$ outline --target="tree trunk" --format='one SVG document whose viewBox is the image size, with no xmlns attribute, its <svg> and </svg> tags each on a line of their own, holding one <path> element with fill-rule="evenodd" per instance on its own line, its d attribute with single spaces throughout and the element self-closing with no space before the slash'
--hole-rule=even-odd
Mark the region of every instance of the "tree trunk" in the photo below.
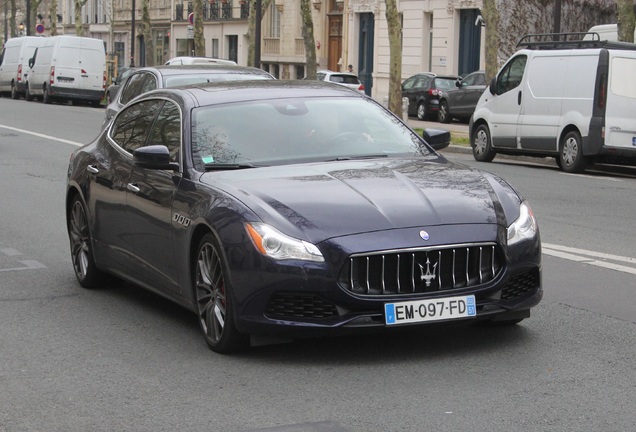
<svg viewBox="0 0 636 432">
<path fill-rule="evenodd" d="M 618 18 L 617 22 L 618 36 L 619 41 L 629 42 L 634 43 L 635 17 L 636 0 L 617 0 L 617 14 Z"/>
<path fill-rule="evenodd" d="M 10 37 L 16 37 L 17 35 L 16 13 L 17 11 L 16 4 L 16 0 L 10 0 L 10 31 Z"/>
<path fill-rule="evenodd" d="M 314 28 L 310 0 L 301 0 L 301 9 L 302 34 L 303 38 L 305 51 L 306 69 L 305 74 L 308 79 L 313 80 L 317 79 L 317 67 Z"/>
<path fill-rule="evenodd" d="M 255 0 L 249 0 L 250 2 L 249 10 L 248 29 L 247 37 L 248 41 L 248 54 L 247 65 L 254 67 L 255 40 L 255 21 L 256 17 L 255 8 Z M 261 0 L 261 17 L 263 17 L 265 12 L 270 4 L 271 0 Z"/>
<path fill-rule="evenodd" d="M 145 60 L 145 66 L 155 66 L 154 51 L 154 47 L 152 31 L 152 25 L 149 12 L 149 0 L 143 0 L 142 5 L 142 26 L 144 38 Z"/>
<path fill-rule="evenodd" d="M 499 69 L 498 60 L 498 52 L 500 43 L 499 38 L 499 33 L 498 29 L 499 25 L 499 16 L 496 5 L 496 0 L 483 0 L 482 15 L 486 23 L 485 32 L 485 73 L 487 81 L 488 82 L 495 76 Z"/>
<path fill-rule="evenodd" d="M 385 0 L 386 4 L 386 11 L 385 11 L 388 29 L 390 54 L 389 85 L 389 110 L 399 117 L 403 118 L 401 87 L 402 63 L 402 47 L 401 40 L 402 28 L 396 2 L 396 0 Z"/>
<path fill-rule="evenodd" d="M 49 35 L 52 36 L 56 36 L 57 34 L 57 10 L 58 4 L 57 0 L 51 0 L 50 2 L 49 9 L 49 13 L 50 17 L 49 22 Z"/>
<path fill-rule="evenodd" d="M 195 51 L 194 55 L 204 57 L 205 55 L 205 42 L 203 24 L 203 0 L 194 0 L 194 51 Z"/>
<path fill-rule="evenodd" d="M 84 31 L 83 26 L 82 15 L 81 17 L 82 8 L 87 2 L 87 0 L 74 0 L 75 30 L 76 36 L 84 36 Z"/>
</svg>

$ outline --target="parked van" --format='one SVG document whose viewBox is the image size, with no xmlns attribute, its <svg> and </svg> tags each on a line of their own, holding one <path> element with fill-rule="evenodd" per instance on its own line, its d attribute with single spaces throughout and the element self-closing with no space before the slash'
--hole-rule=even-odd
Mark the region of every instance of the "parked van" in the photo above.
<svg viewBox="0 0 636 432">
<path fill-rule="evenodd" d="M 584 35 L 584 40 L 591 40 L 595 38 L 594 33 L 598 34 L 600 40 L 618 41 L 618 31 L 617 24 L 604 24 L 602 25 L 597 25 L 592 27 L 588 30 L 588 34 Z M 636 29 L 634 32 L 634 40 L 636 43 Z"/>
<path fill-rule="evenodd" d="M 622 42 L 595 41 L 540 41 L 542 34 L 523 37 L 518 46 L 524 46 L 507 61 L 481 97 L 469 125 L 469 132 L 474 158 L 479 161 L 491 161 L 497 153 L 555 157 L 558 165 L 566 172 L 582 172 L 589 163 L 605 161 L 615 163 L 636 161 L 636 56 L 636 45 Z"/>
<path fill-rule="evenodd" d="M 33 56 L 35 49 L 45 43 L 46 38 L 37 36 L 24 36 L 13 38 L 7 40 L 0 56 L 0 94 L 10 94 L 13 100 L 25 95 L 27 76 L 29 72 L 28 64 L 28 60 Z"/>
<path fill-rule="evenodd" d="M 27 97 L 31 98 L 41 96 L 45 104 L 54 100 L 87 101 L 93 105 L 98 106 L 105 93 L 106 75 L 106 62 L 104 45 L 102 41 L 98 39 L 65 35 L 47 38 L 47 43 L 37 49 L 29 65 L 31 69 L 28 80 Z"/>
</svg>

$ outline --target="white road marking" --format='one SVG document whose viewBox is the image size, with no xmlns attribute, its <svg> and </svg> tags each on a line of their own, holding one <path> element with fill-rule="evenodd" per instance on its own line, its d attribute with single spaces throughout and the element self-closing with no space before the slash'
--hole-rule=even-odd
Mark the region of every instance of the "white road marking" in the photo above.
<svg viewBox="0 0 636 432">
<path fill-rule="evenodd" d="M 46 266 L 42 264 L 37 261 L 31 260 L 26 260 L 22 261 L 18 261 L 22 264 L 24 264 L 24 267 L 20 267 L 4 269 L 0 269 L 0 272 L 16 271 L 27 270 L 31 270 L 35 269 L 46 268 Z"/>
<path fill-rule="evenodd" d="M 630 274 L 636 275 L 636 258 L 622 256 L 598 252 L 582 249 L 544 243 L 542 246 L 542 252 L 547 255 L 604 268 Z M 635 267 L 617 264 L 618 262 L 633 264 Z"/>
<path fill-rule="evenodd" d="M 0 128 L 3 128 L 17 132 L 31 135 L 46 139 L 52 140 L 79 147 L 86 145 L 83 143 L 79 143 L 72 141 L 54 137 L 49 135 L 42 134 L 34 132 L 3 125 L 0 124 Z"/>
</svg>

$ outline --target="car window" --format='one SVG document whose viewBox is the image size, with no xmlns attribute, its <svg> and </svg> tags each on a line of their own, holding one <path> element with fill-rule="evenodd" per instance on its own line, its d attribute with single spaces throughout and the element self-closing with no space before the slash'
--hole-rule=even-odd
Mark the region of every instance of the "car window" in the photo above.
<svg viewBox="0 0 636 432">
<path fill-rule="evenodd" d="M 456 79 L 448 78 L 436 78 L 434 83 L 434 87 L 437 89 L 442 90 L 450 90 L 455 88 L 456 86 L 455 85 Z"/>
<path fill-rule="evenodd" d="M 464 87 L 475 85 L 475 82 L 478 76 L 477 74 L 471 74 L 467 76 L 461 81 L 461 86 Z"/>
<path fill-rule="evenodd" d="M 506 65 L 497 78 L 496 93 L 501 94 L 505 93 L 519 86 L 522 80 L 527 59 L 526 55 L 520 55 L 515 58 Z"/>
<path fill-rule="evenodd" d="M 166 101 L 153 126 L 149 134 L 148 145 L 164 145 L 169 149 L 171 162 L 179 162 L 179 156 L 181 144 L 181 113 L 179 107 L 174 103 L 170 101 Z"/>
<path fill-rule="evenodd" d="M 140 94 L 146 77 L 146 74 L 142 72 L 131 75 L 130 77 L 126 82 L 124 87 L 121 92 L 120 103 L 125 104 L 136 96 Z"/>
<path fill-rule="evenodd" d="M 111 138 L 122 148 L 132 154 L 135 149 L 145 146 L 150 129 L 158 112 L 165 102 L 162 100 L 149 100 L 134 104 L 121 111 L 115 120 L 113 126 L 110 131 Z"/>
</svg>

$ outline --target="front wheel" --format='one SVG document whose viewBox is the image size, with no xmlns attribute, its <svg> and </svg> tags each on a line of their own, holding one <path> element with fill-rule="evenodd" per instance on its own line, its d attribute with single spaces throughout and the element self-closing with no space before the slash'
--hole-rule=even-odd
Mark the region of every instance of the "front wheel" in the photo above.
<svg viewBox="0 0 636 432">
<path fill-rule="evenodd" d="M 69 236 L 72 262 L 76 277 L 82 287 L 87 288 L 96 288 L 103 280 L 105 275 L 97 269 L 94 260 L 91 237 L 86 210 L 84 205 L 79 196 L 75 196 L 72 202 L 70 211 L 67 218 L 67 227 Z"/>
<path fill-rule="evenodd" d="M 491 139 L 488 127 L 484 124 L 480 124 L 476 129 L 472 137 L 472 146 L 474 159 L 483 162 L 491 162 L 497 154 L 492 148 Z"/>
<path fill-rule="evenodd" d="M 451 121 L 451 117 L 449 111 L 449 107 L 447 101 L 443 100 L 440 103 L 438 114 L 438 121 L 441 123 L 450 123 Z"/>
<path fill-rule="evenodd" d="M 239 333 L 236 329 L 234 321 L 233 300 L 227 275 L 226 264 L 222 255 L 220 247 L 213 234 L 206 234 L 200 241 L 197 249 L 196 260 L 193 266 L 193 278 L 198 320 L 206 342 L 213 351 L 220 353 L 228 353 L 236 350 L 246 345 L 247 337 Z"/>
<path fill-rule="evenodd" d="M 28 84 L 27 85 L 25 96 L 25 100 L 28 101 L 32 101 L 34 98 L 33 94 L 30 92 L 30 88 Z"/>
<path fill-rule="evenodd" d="M 426 108 L 424 102 L 420 102 L 417 107 L 417 118 L 422 121 L 426 119 Z"/>
<path fill-rule="evenodd" d="M 582 154 L 582 142 L 580 134 L 576 131 L 569 131 L 563 138 L 560 144 L 560 153 L 559 151 L 560 166 L 563 171 L 571 173 L 579 173 L 585 170 L 586 167 L 590 160 Z"/>
</svg>

